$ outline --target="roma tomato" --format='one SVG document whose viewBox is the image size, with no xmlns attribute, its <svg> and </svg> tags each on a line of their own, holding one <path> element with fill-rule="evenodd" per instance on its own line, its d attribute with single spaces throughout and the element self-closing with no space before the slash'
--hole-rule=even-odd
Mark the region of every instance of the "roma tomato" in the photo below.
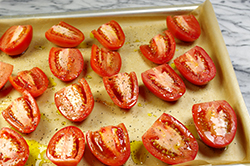
<svg viewBox="0 0 250 166">
<path fill-rule="evenodd" d="M 106 165 L 123 165 L 128 159 L 130 155 L 130 145 L 129 136 L 126 128 L 124 124 L 120 123 L 119 125 L 115 126 L 106 126 L 101 128 L 97 131 L 87 131 L 86 136 L 87 143 L 91 151 L 96 158 Z"/>
<path fill-rule="evenodd" d="M 37 67 L 35 67 L 30 70 L 25 70 L 20 72 L 15 76 L 11 76 L 10 75 L 9 80 L 12 85 L 17 91 L 22 92 L 26 90 L 34 97 L 37 97 L 43 94 L 43 92 L 47 89 L 49 82 L 48 78 L 47 77 L 43 71 L 39 68 Z"/>
<path fill-rule="evenodd" d="M 92 33 L 97 40 L 105 47 L 111 50 L 117 50 L 122 47 L 125 41 L 125 35 L 120 25 L 116 21 L 112 20 L 111 21 L 100 26 L 97 30 L 93 30 Z"/>
<path fill-rule="evenodd" d="M 118 52 L 107 50 L 109 49 L 103 48 L 99 49 L 97 45 L 93 44 L 92 46 L 92 50 L 90 63 L 92 68 L 99 76 L 104 77 L 106 76 L 109 77 L 119 73 L 121 66 L 122 63 L 120 55 Z"/>
<path fill-rule="evenodd" d="M 47 154 L 48 159 L 58 166 L 77 166 L 77 165 L 80 161 L 81 160 L 85 150 L 85 138 L 83 132 L 78 128 L 74 126 L 68 126 L 64 128 L 63 128 L 53 135 L 47 147 L 46 156 Z"/>
<path fill-rule="evenodd" d="M 12 73 L 13 69 L 13 65 L 6 63 L 0 61 L 0 89 L 5 85 L 8 80 L 9 77 Z"/>
<path fill-rule="evenodd" d="M 207 102 L 202 103 L 194 104 L 192 108 L 193 119 L 197 130 L 201 138 L 204 143 L 211 147 L 218 148 L 222 148 L 230 144 L 234 138 L 236 133 L 237 127 L 237 118 L 235 113 L 233 109 L 229 104 L 229 103 L 224 100 L 219 100 L 215 101 Z"/>
<path fill-rule="evenodd" d="M 177 164 L 182 163 L 193 160 L 196 156 L 198 151 L 198 144 L 195 138 L 189 130 L 180 122 L 169 114 L 163 113 L 146 132 L 142 137 L 142 140 L 145 147 L 153 156 L 168 164 Z"/>
<path fill-rule="evenodd" d="M 128 73 L 124 72 L 126 73 L 119 73 L 113 76 L 109 77 L 103 77 L 104 86 L 105 86 L 107 92 L 114 103 L 118 106 L 125 109 L 129 109 L 135 105 L 138 99 L 139 91 L 137 76 L 136 76 L 135 72 Z"/>
<path fill-rule="evenodd" d="M 47 32 L 46 30 L 45 36 L 49 41 L 59 46 L 64 47 L 75 47 L 79 45 L 85 38 L 84 34 L 78 29 L 73 26 L 66 23 L 62 21 L 60 21 L 59 24 L 55 25 L 53 25 Z"/>
<path fill-rule="evenodd" d="M 83 69 L 84 65 L 84 61 L 83 57 L 81 53 L 78 49 L 68 48 L 60 48 L 52 47 L 49 54 L 49 64 L 51 72 L 58 78 L 63 81 L 69 81 L 73 80 L 78 77 L 81 73 Z"/>
<path fill-rule="evenodd" d="M 55 98 L 55 103 L 58 109 L 62 115 L 66 118 L 71 121 L 78 122 L 82 121 L 87 118 L 90 113 L 91 113 L 94 106 L 94 99 L 90 88 L 87 82 L 83 77 L 80 81 L 79 79 L 79 84 L 75 83 L 64 88 L 55 93 L 54 100 Z"/>
<path fill-rule="evenodd" d="M 29 156 L 29 147 L 27 143 L 23 137 L 15 131 L 9 128 L 5 127 L 3 127 L 0 131 L 0 165 L 3 166 L 24 166 Z"/>
<path fill-rule="evenodd" d="M 157 64 L 161 64 L 169 62 L 173 57 L 175 52 L 176 44 L 173 36 L 170 31 L 167 30 L 163 32 L 166 35 L 159 34 L 152 38 L 148 45 L 141 45 L 140 48 L 141 51 L 144 56 L 151 61 Z"/>
<path fill-rule="evenodd" d="M 190 15 L 171 16 L 168 16 L 166 20 L 168 29 L 176 38 L 181 40 L 183 41 L 190 42 L 194 41 L 200 37 L 201 31 L 200 25 L 195 16 L 190 14 Z"/>
<path fill-rule="evenodd" d="M 30 44 L 32 40 L 33 34 L 33 29 L 31 25 L 17 25 L 10 27 L 3 35 L 0 40 L 0 49 L 7 54 L 13 56 L 22 54 L 27 49 Z"/>
<path fill-rule="evenodd" d="M 195 47 L 191 49 L 184 54 L 180 56 L 174 60 L 176 67 L 179 71 L 187 80 L 196 85 L 204 85 L 206 84 L 214 78 L 216 74 L 216 68 L 212 60 L 209 55 L 208 55 L 204 49 L 198 46 L 195 46 Z"/>
<path fill-rule="evenodd" d="M 2 114 L 5 120 L 17 130 L 22 133 L 30 133 L 34 131 L 37 127 L 40 121 L 40 112 L 37 104 L 35 100 L 28 91 L 24 91 L 23 94 L 23 96 L 16 99 L 2 112 Z"/>
</svg>

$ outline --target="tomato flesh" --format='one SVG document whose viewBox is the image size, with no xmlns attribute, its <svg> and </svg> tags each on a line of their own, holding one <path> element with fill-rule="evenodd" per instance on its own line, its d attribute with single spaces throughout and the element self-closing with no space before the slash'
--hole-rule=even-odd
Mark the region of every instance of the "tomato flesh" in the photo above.
<svg viewBox="0 0 250 166">
<path fill-rule="evenodd" d="M 13 69 L 13 65 L 6 63 L 0 61 L 0 89 L 5 85 L 8 80 L 9 77 L 12 73 Z"/>
</svg>

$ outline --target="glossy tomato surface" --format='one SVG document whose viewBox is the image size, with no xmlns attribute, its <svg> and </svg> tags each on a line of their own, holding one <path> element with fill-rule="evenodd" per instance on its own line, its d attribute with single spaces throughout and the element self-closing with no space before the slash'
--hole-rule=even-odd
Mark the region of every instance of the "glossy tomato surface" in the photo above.
<svg viewBox="0 0 250 166">
<path fill-rule="evenodd" d="M 103 77 L 104 86 L 105 86 L 107 92 L 114 103 L 118 106 L 125 109 L 129 109 L 133 107 L 136 103 L 138 99 L 139 91 L 137 76 L 136 76 L 135 72 L 131 72 L 129 73 L 123 72 L 125 73 L 119 73 L 113 76 L 109 77 Z"/>
<path fill-rule="evenodd" d="M 120 123 L 119 125 L 115 126 L 106 126 L 101 128 L 97 131 L 87 131 L 86 136 L 87 143 L 91 151 L 95 157 L 103 163 L 107 165 L 123 165 L 128 159 L 130 155 L 130 145 L 129 136 L 126 128 L 124 124 Z"/>
<path fill-rule="evenodd" d="M 74 126 L 67 126 L 56 132 L 50 140 L 48 144 L 46 154 L 49 160 L 51 161 L 58 166 L 76 166 L 80 161 L 81 160 L 85 150 L 85 138 L 83 132 L 78 128 Z"/>
<path fill-rule="evenodd" d="M 177 164 L 182 163 L 193 160 L 196 156 L 198 151 L 198 144 L 196 140 L 190 131 L 180 122 L 172 116 L 168 114 L 163 113 L 145 133 L 142 137 L 142 140 L 145 147 L 153 156 L 168 164 Z"/>
<path fill-rule="evenodd" d="M 213 61 L 203 48 L 199 47 L 200 46 L 196 46 L 191 49 L 182 55 L 176 58 L 174 61 L 176 67 L 183 76 L 190 82 L 196 85 L 204 85 L 206 84 L 214 78 L 216 74 L 216 68 Z"/>
<path fill-rule="evenodd" d="M 21 166 L 25 165 L 26 161 L 28 160 L 29 154 L 29 147 L 27 143 L 23 137 L 15 131 L 9 128 L 5 127 L 3 127 L 0 131 L 0 165 L 3 166 Z"/>
<path fill-rule="evenodd" d="M 151 69 L 150 69 L 146 71 L 141 74 L 142 80 L 145 86 L 155 95 L 163 100 L 168 101 L 173 101 L 177 100 L 182 96 L 183 96 L 186 90 L 186 87 L 184 83 L 177 73 L 167 64 L 164 64 Z"/>
<path fill-rule="evenodd" d="M 82 121 L 87 118 L 92 111 L 94 106 L 94 99 L 90 88 L 87 82 L 83 77 L 79 82 L 78 84 L 75 83 L 64 88 L 55 93 L 54 100 L 55 98 L 55 103 L 58 109 L 62 115 L 66 118 L 71 121 L 78 122 Z"/>
<path fill-rule="evenodd" d="M 167 16 L 167 26 L 169 30 L 176 38 L 181 40 L 183 41 L 190 42 L 194 41 L 200 37 L 201 31 L 200 25 L 198 21 L 195 17 L 196 16 L 190 14 L 190 15 L 169 16 Z"/>
<path fill-rule="evenodd" d="M 11 27 L 3 34 L 3 35 L 0 40 L 0 49 L 7 54 L 13 56 L 22 54 L 25 50 L 26 51 L 30 44 L 32 40 L 33 34 L 33 29 L 31 25 L 16 25 Z"/>
<path fill-rule="evenodd" d="M 237 118 L 235 113 L 233 109 L 229 104 L 229 103 L 224 100 L 217 100 L 215 101 L 207 102 L 195 104 L 193 105 L 192 110 L 193 117 L 195 124 L 197 130 L 200 136 L 204 143 L 211 147 L 218 148 L 222 148 L 228 146 L 233 140 L 235 136 L 237 128 Z"/>
<path fill-rule="evenodd" d="M 98 48 L 98 46 L 94 44 L 92 46 L 92 50 L 90 63 L 92 68 L 99 76 L 104 77 L 106 76 L 109 77 L 119 73 L 120 69 L 121 69 L 122 61 L 119 53 L 115 51 L 108 50 L 107 48 Z"/>
<path fill-rule="evenodd" d="M 163 32 L 166 35 L 159 34 L 152 38 L 149 44 L 150 45 L 141 45 L 140 48 L 141 51 L 144 56 L 151 61 L 157 64 L 161 64 L 169 62 L 173 57 L 175 52 L 176 44 L 173 36 L 169 30 L 167 30 Z"/>
<path fill-rule="evenodd" d="M 100 26 L 97 30 L 93 30 L 92 33 L 97 40 L 105 47 L 111 50 L 117 50 L 122 47 L 125 41 L 125 35 L 121 27 L 117 21 L 111 20 L 111 21 Z"/>
<path fill-rule="evenodd" d="M 8 80 L 10 75 L 12 74 L 13 68 L 14 66 L 8 63 L 2 62 L 0 60 L 0 89 L 5 85 Z"/>
<path fill-rule="evenodd" d="M 71 25 L 65 22 L 61 21 L 58 23 L 60 24 L 54 25 L 47 31 L 46 30 L 45 36 L 49 41 L 61 47 L 75 47 L 79 45 L 85 38 L 84 34 L 78 29 Z"/>
</svg>

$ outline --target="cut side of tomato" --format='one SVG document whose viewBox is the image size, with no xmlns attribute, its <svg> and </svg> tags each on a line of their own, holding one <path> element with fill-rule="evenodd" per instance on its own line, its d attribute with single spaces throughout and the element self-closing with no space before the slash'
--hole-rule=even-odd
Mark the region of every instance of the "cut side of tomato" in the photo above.
<svg viewBox="0 0 250 166">
<path fill-rule="evenodd" d="M 120 123 L 119 125 L 115 126 L 106 126 L 101 128 L 97 131 L 87 131 L 86 136 L 87 143 L 93 155 L 99 160 L 106 165 L 123 165 L 128 159 L 130 155 L 130 145 L 129 136 L 126 128 L 124 124 Z"/>
<path fill-rule="evenodd" d="M 192 110 L 193 117 L 196 128 L 203 142 L 209 146 L 215 148 L 222 148 L 228 146 L 233 140 L 235 136 L 237 128 L 237 118 L 235 113 L 233 109 L 229 104 L 229 103 L 224 100 L 217 100 L 215 101 L 207 102 L 195 104 L 193 105 Z"/>
<path fill-rule="evenodd" d="M 12 73 L 14 66 L 10 64 L 6 63 L 0 61 L 0 89 L 5 85 L 8 80 L 9 77 Z"/>
<path fill-rule="evenodd" d="M 172 116 L 168 114 L 163 113 L 145 133 L 142 137 L 143 144 L 146 148 L 153 156 L 166 163 L 171 165 L 176 164 L 182 163 L 193 160 L 196 156 L 198 152 L 198 144 L 195 138 L 189 130 L 180 122 Z"/>
</svg>

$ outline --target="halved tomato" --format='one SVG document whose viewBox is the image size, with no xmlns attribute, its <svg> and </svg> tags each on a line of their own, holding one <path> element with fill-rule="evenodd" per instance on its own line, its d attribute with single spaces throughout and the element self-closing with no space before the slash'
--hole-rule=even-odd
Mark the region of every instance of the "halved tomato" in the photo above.
<svg viewBox="0 0 250 166">
<path fill-rule="evenodd" d="M 111 21 L 100 26 L 97 30 L 93 30 L 92 33 L 97 40 L 105 47 L 111 50 L 117 50 L 122 47 L 125 41 L 125 35 L 120 25 L 116 21 L 112 20 Z"/>
<path fill-rule="evenodd" d="M 16 99 L 2 112 L 2 114 L 6 121 L 11 125 L 17 130 L 22 133 L 30 133 L 34 131 L 37 127 L 40 121 L 40 112 L 37 104 L 35 100 L 28 91 L 23 91 L 23 96 Z"/>
<path fill-rule="evenodd" d="M 237 118 L 235 113 L 233 109 L 229 104 L 229 103 L 224 100 L 218 100 L 214 101 L 195 104 L 193 105 L 192 110 L 193 117 L 196 128 L 201 138 L 204 143 L 211 147 L 218 148 L 222 148 L 228 146 L 233 140 L 235 136 L 237 128 Z"/>
<path fill-rule="evenodd" d="M 9 77 L 12 73 L 13 69 L 13 65 L 6 63 L 0 61 L 0 89 L 5 85 L 8 80 Z"/>
<path fill-rule="evenodd" d="M 75 83 L 64 88 L 55 93 L 54 100 L 55 98 L 55 103 L 58 109 L 62 115 L 66 118 L 71 121 L 78 122 L 82 121 L 87 118 L 90 113 L 92 112 L 94 105 L 94 99 L 90 88 L 87 82 L 83 77 L 80 81 L 79 79 L 79 84 Z"/>
<path fill-rule="evenodd" d="M 47 32 L 46 30 L 45 36 L 49 41 L 59 46 L 64 47 L 75 47 L 79 45 L 85 38 L 84 34 L 78 29 L 73 26 L 66 23 L 62 21 L 60 21 L 59 24 L 55 25 L 53 25 Z"/>
<path fill-rule="evenodd" d="M 168 164 L 177 164 L 182 163 L 193 160 L 196 156 L 198 152 L 198 144 L 195 138 L 189 130 L 180 122 L 172 116 L 168 114 L 163 113 L 146 132 L 142 137 L 143 144 L 150 153 L 155 157 Z"/>
<path fill-rule="evenodd" d="M 119 125 L 115 126 L 106 126 L 101 128 L 97 131 L 87 131 L 86 136 L 87 143 L 91 151 L 96 158 L 106 165 L 123 165 L 128 159 L 130 155 L 130 145 L 129 136 L 126 128 L 124 124 L 120 123 Z"/>
<path fill-rule="evenodd" d="M 83 69 L 84 65 L 84 61 L 83 57 L 81 53 L 78 49 L 68 48 L 60 48 L 52 47 L 49 54 L 49 64 L 51 72 L 58 78 L 63 81 L 69 81 L 73 80 L 78 77 L 81 73 Z"/>
<path fill-rule="evenodd" d="M 194 15 L 190 14 L 189 15 L 171 16 L 167 16 L 166 23 L 167 21 L 167 26 L 170 32 L 178 39 L 183 40 L 181 41 L 191 42 L 199 38 L 201 31 L 200 25 L 198 21 L 195 17 Z"/>
<path fill-rule="evenodd" d="M 128 73 L 124 72 L 125 73 L 119 73 L 113 76 L 109 77 L 103 77 L 104 86 L 105 86 L 107 92 L 114 103 L 118 106 L 125 109 L 129 109 L 135 105 L 138 99 L 139 91 L 137 76 L 136 76 L 135 72 Z"/>
<path fill-rule="evenodd" d="M 145 86 L 155 95 L 163 100 L 169 101 L 173 101 L 177 100 L 182 96 L 183 96 L 186 90 L 185 84 L 184 83 L 177 73 L 167 64 L 164 64 L 151 69 L 150 69 L 146 71 L 141 74 L 142 80 Z"/>
<path fill-rule="evenodd" d="M 99 49 L 97 45 L 93 44 L 92 46 L 92 50 L 90 63 L 92 68 L 99 76 L 104 77 L 106 76 L 109 77 L 119 73 L 121 66 L 122 63 L 120 55 L 118 52 L 107 50 L 109 49 L 103 48 Z"/>
<path fill-rule="evenodd" d="M 29 154 L 29 147 L 27 143 L 23 137 L 20 134 L 10 128 L 4 127 L 0 130 L 0 165 L 3 166 L 21 166 L 25 165 L 26 161 L 28 160 Z"/>
<path fill-rule="evenodd" d="M 30 70 L 25 70 L 18 73 L 17 76 L 11 76 L 10 75 L 9 80 L 12 85 L 17 91 L 22 92 L 26 90 L 34 97 L 37 97 L 43 94 L 43 92 L 47 89 L 49 82 L 48 78 L 47 77 L 43 71 L 39 68 L 37 67 L 35 67 Z"/>
<path fill-rule="evenodd" d="M 149 44 L 150 45 L 141 45 L 140 48 L 141 51 L 144 56 L 151 61 L 157 64 L 161 64 L 169 62 L 173 57 L 175 52 L 176 44 L 173 36 L 169 30 L 167 30 L 163 32 L 166 35 L 159 34 L 152 38 Z"/>
<path fill-rule="evenodd" d="M 208 55 L 204 49 L 198 46 L 195 46 L 195 47 L 191 49 L 184 54 L 175 59 L 174 62 L 176 67 L 183 76 L 189 81 L 194 84 L 199 85 L 204 85 L 206 84 L 214 78 L 216 74 L 216 68 L 212 60 L 209 55 Z"/>
<path fill-rule="evenodd" d="M 85 138 L 83 132 L 78 128 L 74 126 L 68 126 L 63 128 L 53 135 L 48 145 L 46 153 L 48 159 L 58 166 L 77 166 L 77 165 L 80 161 L 81 160 L 85 150 Z"/>
</svg>

